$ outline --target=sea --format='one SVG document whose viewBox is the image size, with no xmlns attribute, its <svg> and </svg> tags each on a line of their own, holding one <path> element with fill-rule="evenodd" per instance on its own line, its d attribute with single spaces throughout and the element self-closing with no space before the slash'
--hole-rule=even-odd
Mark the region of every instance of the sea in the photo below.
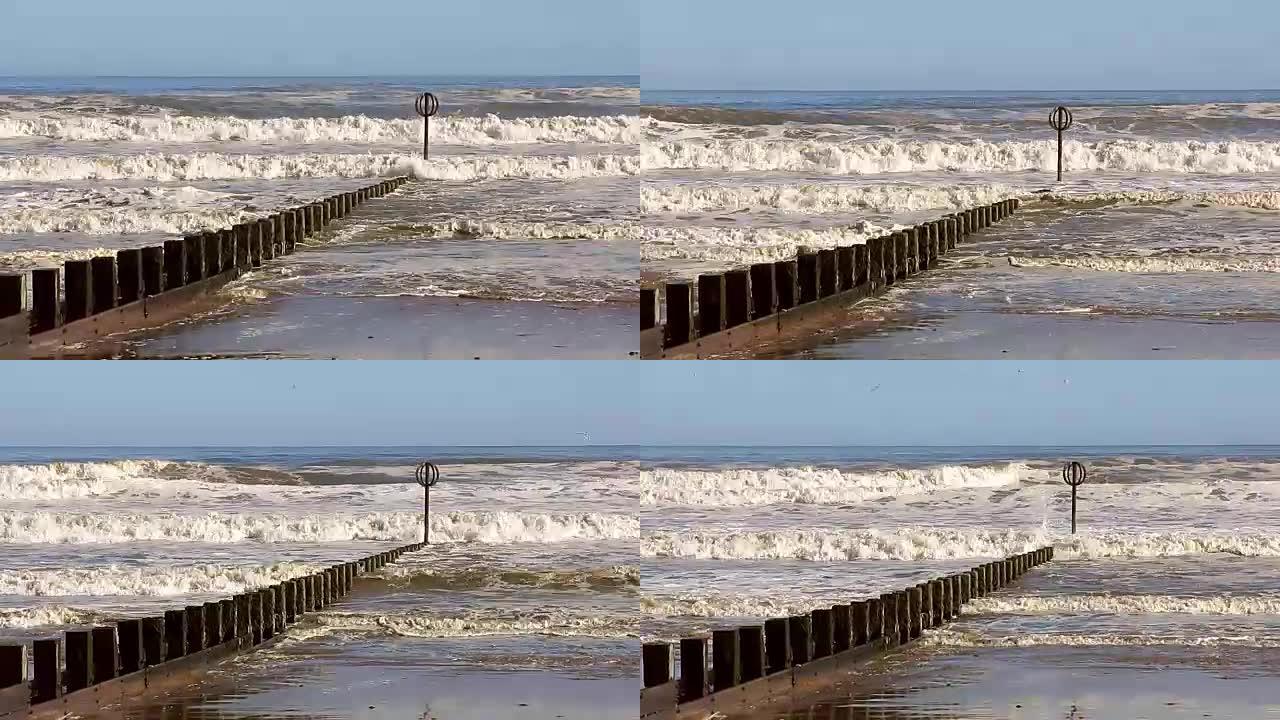
<svg viewBox="0 0 1280 720">
<path fill-rule="evenodd" d="M 1280 716 L 1280 537 L 1274 527 L 1280 492 L 1280 447 L 1133 446 L 1129 447 L 879 447 L 655 448 L 640 461 L 641 635 L 647 640 L 667 640 L 872 597 L 982 562 L 1053 544 L 1056 558 L 1003 590 L 967 604 L 956 623 L 927 632 L 918 647 L 894 653 L 859 673 L 859 682 L 731 718 L 1203 718 L 1272 718 Z M 1089 474 L 1078 492 L 1077 532 L 1072 534 L 1070 490 L 1061 479 L 1062 465 L 1076 459 Z"/>
<path fill-rule="evenodd" d="M 634 320 L 639 259 L 636 223 L 638 203 L 639 81 L 635 76 L 495 77 L 426 77 L 0 78 L 0 271 L 50 266 L 241 222 L 391 176 L 406 175 L 419 180 L 337 222 L 307 242 L 301 252 L 246 275 L 194 321 L 125 338 L 98 354 L 109 357 L 624 357 L 636 346 Z M 425 90 L 438 96 L 440 107 L 430 126 L 430 159 L 422 159 L 424 126 L 413 102 Z"/>
<path fill-rule="evenodd" d="M 925 280 L 908 283 L 850 311 L 846 322 L 759 356 L 784 358 L 1053 358 L 1276 357 L 1280 259 L 1280 91 L 984 92 L 746 92 L 668 91 L 644 87 L 641 94 L 643 184 L 640 205 L 648 230 L 641 249 L 644 283 L 692 279 L 696 274 L 793 257 L 798 249 L 846 246 L 964 208 L 1016 197 L 1023 202 L 1018 214 L 963 246 Z M 1056 182 L 1057 138 L 1048 117 L 1058 104 L 1072 108 L 1075 124 L 1064 134 L 1064 180 Z"/>
<path fill-rule="evenodd" d="M 215 668 L 206 684 L 129 706 L 130 717 L 257 718 L 630 718 L 635 714 L 639 668 L 637 464 L 617 447 L 554 448 L 376 447 L 272 448 L 0 448 L 0 642 L 56 636 L 62 630 L 156 613 L 226 597 L 421 539 L 423 492 L 412 477 L 418 463 L 429 460 L 441 469 L 431 496 L 429 547 L 355 581 L 352 595 L 290 628 L 283 641 Z"/>
</svg>

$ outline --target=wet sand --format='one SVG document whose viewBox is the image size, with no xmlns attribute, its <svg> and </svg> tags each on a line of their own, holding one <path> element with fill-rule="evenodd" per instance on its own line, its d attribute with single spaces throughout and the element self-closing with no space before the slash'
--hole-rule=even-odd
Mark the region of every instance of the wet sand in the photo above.
<svg viewBox="0 0 1280 720">
<path fill-rule="evenodd" d="M 871 670 L 871 676 L 803 698 L 752 713 L 727 716 L 743 720 L 828 720 L 862 718 L 932 718 L 1024 720 L 1109 720 L 1207 718 L 1263 719 L 1280 717 L 1280 651 L 1275 649 L 1188 647 L 1059 647 L 1055 648 L 989 648 L 954 651 L 939 649 L 914 651 L 886 660 Z"/>
<path fill-rule="evenodd" d="M 632 305 L 516 302 L 437 298 L 360 298 L 284 296 L 230 307 L 219 313 L 153 330 L 115 336 L 68 352 L 64 356 L 99 358 L 175 359 L 180 358 L 448 359 L 624 359 L 638 354 L 638 314 Z"/>
</svg>

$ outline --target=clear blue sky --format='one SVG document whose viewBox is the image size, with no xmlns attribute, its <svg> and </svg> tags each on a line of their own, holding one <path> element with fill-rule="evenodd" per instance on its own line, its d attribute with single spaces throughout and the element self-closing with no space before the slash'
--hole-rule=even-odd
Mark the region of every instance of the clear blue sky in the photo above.
<svg viewBox="0 0 1280 720">
<path fill-rule="evenodd" d="M 103 445 L 578 444 L 578 431 L 589 431 L 595 444 L 1062 445 L 1067 444 L 1280 444 L 1280 363 L 1137 362 L 808 362 L 664 363 L 642 362 L 224 362 L 98 362 L 76 363 L 9 362 L 0 364 L 0 445 Z"/>
<path fill-rule="evenodd" d="M 1068 2 L 1013 0 L 901 0 L 886 2 L 863 0 L 645 0 L 641 14 L 641 87 L 660 89 L 985 89 L 997 90 L 1216 89 L 1272 89 L 1280 84 L 1280 4 L 1272 0 L 1072 0 Z"/>
<path fill-rule="evenodd" d="M 632 0 L 549 0 L 541 3 L 522 0 L 377 0 L 369 3 L 346 0 L 216 0 L 210 3 L 191 0 L 54 0 L 50 1 L 0 0 L 0 75 L 236 75 L 337 75 L 566 74 L 635 75 L 638 71 L 638 44 Z"/>
</svg>

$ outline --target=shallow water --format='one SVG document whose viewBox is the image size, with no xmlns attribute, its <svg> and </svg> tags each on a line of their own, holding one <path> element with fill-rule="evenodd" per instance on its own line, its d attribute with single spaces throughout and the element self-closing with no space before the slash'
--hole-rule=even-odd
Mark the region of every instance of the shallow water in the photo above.
<svg viewBox="0 0 1280 720">
<path fill-rule="evenodd" d="M 785 448 L 672 450 L 667 458 L 646 457 L 641 468 L 641 604 L 644 637 L 664 640 L 871 597 L 994 558 L 1053 544 L 1056 558 L 996 594 L 968 603 L 959 621 L 928 633 L 920 647 L 886 659 L 886 676 L 867 687 L 834 690 L 794 701 L 793 717 L 858 717 L 881 710 L 888 717 L 1065 717 L 1074 703 L 1091 717 L 1149 716 L 1167 700 L 1188 707 L 1213 702 L 1226 692 L 1223 677 L 1242 677 L 1239 697 L 1215 710 L 1223 717 L 1262 717 L 1280 707 L 1274 672 L 1260 657 L 1280 646 L 1280 596 L 1273 580 L 1280 567 L 1280 538 L 1272 527 L 1280 489 L 1280 451 L 1276 448 L 1132 447 L 1126 448 Z M 1089 482 L 1080 489 L 1078 535 L 1070 534 L 1070 493 L 1059 478 L 1060 460 L 1079 458 L 1089 467 Z M 1042 681 L 994 689 L 985 678 L 1014 673 L 1025 663 Z M 1185 686 L 1146 681 L 1148 673 L 1178 665 L 1188 674 Z M 1143 697 L 1129 705 L 1115 694 L 1127 682 Z"/>
<path fill-rule="evenodd" d="M 1023 357 L 1069 357 L 1051 338 L 1063 333 L 1087 344 L 1087 333 L 1073 334 L 1063 312 L 1138 326 L 1126 329 L 1160 346 L 1203 323 L 1271 322 L 1275 271 L 1280 145 L 1273 141 L 1280 117 L 1280 96 L 1273 92 L 1209 93 L 1085 93 L 1066 98 L 1044 94 L 844 93 L 683 93 L 645 90 L 642 96 L 644 181 L 640 202 L 648 230 L 641 246 L 643 282 L 652 283 L 794 256 L 798 249 L 846 246 L 967 207 L 1017 197 L 1024 203 L 1016 217 L 977 237 L 927 278 L 898 286 L 885 298 L 850 309 L 846 328 L 817 333 L 765 353 L 770 357 L 995 357 L 1004 349 Z M 1227 327 L 1204 334 L 1182 357 L 1246 356 L 1275 357 L 1280 348 Z M 1049 109 L 1059 102 L 1072 103 L 1077 124 L 1067 135 L 1065 183 L 1054 183 L 1056 146 L 1046 122 Z M 1101 340 L 1081 349 L 1082 357 L 1133 357 L 1130 348 L 1108 352 L 1108 345 L 1126 330 L 1101 331 Z M 917 329 L 941 322 L 947 339 L 922 338 Z"/>
<path fill-rule="evenodd" d="M 381 298 L 465 298 L 503 304 L 523 301 L 565 303 L 592 317 L 607 303 L 634 308 L 639 260 L 638 237 L 625 231 L 635 222 L 639 92 L 637 78 L 569 77 L 561 78 L 279 79 L 8 79 L 0 82 L 0 268 L 46 267 L 241 222 L 323 196 L 370 184 L 370 178 L 407 174 L 421 181 L 361 207 L 303 246 L 307 252 L 279 260 L 216 296 L 203 324 L 214 325 L 249 301 L 268 302 L 283 296 L 348 300 L 344 314 L 355 317 L 354 303 Z M 196 336 L 189 356 L 339 357 L 323 328 L 289 337 L 289 348 L 256 342 L 254 334 L 231 330 L 234 340 L 212 347 Z M 499 349 L 470 355 L 522 357 L 520 333 L 575 334 L 581 326 L 549 314 L 529 328 L 478 327 L 474 343 Z M 413 111 L 413 97 L 427 87 L 441 98 L 441 112 L 431 122 L 431 160 L 421 159 L 423 124 Z M 426 338 L 430 331 L 385 308 L 377 332 Z M 629 324 L 596 345 L 543 355 L 591 356 L 613 351 L 636 332 Z M 423 357 L 409 348 L 394 346 L 373 350 L 377 357 Z M 324 324 L 325 315 L 289 318 L 290 325 Z M 614 327 L 597 316 L 587 325 Z"/>
<path fill-rule="evenodd" d="M 238 451 L 211 449 L 6 449 L 0 457 L 0 638 L 27 640 L 121 617 L 147 615 L 272 584 L 421 538 L 422 491 L 411 478 L 415 464 L 429 456 L 441 466 L 441 480 L 432 493 L 429 547 L 355 581 L 351 596 L 291 627 L 282 643 L 221 666 L 208 691 L 166 702 L 188 705 L 192 716 L 264 717 L 306 710 L 318 717 L 404 717 L 405 708 L 518 708 L 524 701 L 526 717 L 584 716 L 589 705 L 614 718 L 634 710 L 638 649 L 635 463 L 615 450 L 590 448 L 267 448 Z M 513 677 L 510 693 L 487 694 L 481 676 Z M 387 692 L 387 673 L 403 673 L 403 690 Z M 534 678 L 548 681 L 556 673 L 556 691 L 536 692 Z"/>
</svg>

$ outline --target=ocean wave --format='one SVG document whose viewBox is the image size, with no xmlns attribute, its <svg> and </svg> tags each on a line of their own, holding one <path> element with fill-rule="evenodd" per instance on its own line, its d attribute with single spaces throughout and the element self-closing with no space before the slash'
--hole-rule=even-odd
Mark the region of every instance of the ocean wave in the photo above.
<svg viewBox="0 0 1280 720">
<path fill-rule="evenodd" d="M 640 582 L 639 567 L 620 565 L 598 568 L 553 569 L 474 567 L 463 568 L 397 564 L 387 566 L 374 574 L 361 578 L 361 583 L 379 583 L 395 589 L 430 590 L 457 590 L 512 587 L 565 590 L 585 590 L 612 591 L 638 587 Z"/>
<path fill-rule="evenodd" d="M 1084 594 L 1076 595 L 993 596 L 973 599 L 972 610 L 979 613 L 991 613 L 1029 615 L 1079 613 L 1116 615 L 1173 614 L 1213 615 L 1253 615 L 1257 614 L 1280 615 L 1280 595 L 1273 594 L 1255 595 L 1223 595 L 1192 597 L 1183 597 L 1164 595 L 1131 595 Z"/>
<path fill-rule="evenodd" d="M 681 213 L 766 209 L 794 213 L 818 214 L 869 210 L 879 212 L 941 211 L 965 209 L 1026 195 L 1009 185 L 852 185 L 807 183 L 803 184 L 754 185 L 739 186 L 706 184 L 687 184 L 641 188 L 641 210 L 646 213 L 672 212 Z"/>
<path fill-rule="evenodd" d="M 152 233 L 183 235 L 224 228 L 257 218 L 259 214 L 241 210 L 171 210 L 120 208 L 110 209 L 20 208 L 3 210 L 0 214 L 0 234 L 47 233 L 64 233 L 71 232 L 94 235 L 118 235 Z"/>
<path fill-rule="evenodd" d="M 989 172 L 1048 171 L 1056 169 L 1057 147 L 1053 141 L 1028 141 L 948 143 L 913 140 L 885 140 L 874 142 L 837 142 L 781 140 L 711 140 L 703 139 L 641 144 L 642 165 L 646 169 L 685 169 L 735 171 L 784 171 L 850 175 L 935 171 L 983 173 Z M 1098 142 L 1067 141 L 1064 152 L 1064 169 L 1069 172 L 1104 171 L 1229 174 L 1248 174 L 1280 171 L 1280 142 L 1115 140 Z"/>
<path fill-rule="evenodd" d="M 889 530 L 799 530 L 663 531 L 645 532 L 642 536 L 641 548 L 643 556 L 725 560 L 746 559 L 799 559 L 817 561 L 867 560 L 943 560 L 1007 556 L 1044 546 L 1050 540 L 1044 531 L 1003 530 L 965 530 L 900 528 Z"/>
<path fill-rule="evenodd" d="M 41 249 L 19 250 L 4 252 L 0 250 L 0 267 L 13 270 L 24 270 L 43 267 L 52 267 L 59 266 L 70 260 L 89 260 L 96 257 L 114 255 L 115 249 L 103 247 L 91 248 L 70 248 L 63 250 Z"/>
<path fill-rule="evenodd" d="M 60 462 L 26 465 L 0 465 L 0 499 L 33 501 L 98 497 L 139 497 L 148 498 L 179 495 L 189 497 L 202 491 L 225 491 L 226 485 L 300 485 L 303 480 L 286 471 L 261 468 L 238 468 L 202 463 L 147 459 L 130 459 L 99 462 Z"/>
<path fill-rule="evenodd" d="M 600 637 L 607 638 L 637 638 L 637 620 L 627 617 L 602 617 L 598 614 L 579 615 L 559 610 L 533 612 L 480 610 L 453 616 L 423 610 L 400 613 L 370 613 L 324 612 L 315 616 L 314 621 L 327 632 L 344 631 L 367 635 L 384 635 L 419 638 L 441 638 L 515 636 Z"/>
<path fill-rule="evenodd" d="M 641 261 L 686 260 L 713 262 L 739 266 L 794 258 L 801 248 L 826 249 L 842 246 L 865 244 L 867 239 L 895 231 L 902 226 L 884 227 L 868 222 L 861 222 L 850 225 L 817 230 L 798 228 L 749 228 L 698 226 L 668 227 L 656 226 L 646 230 L 641 241 Z"/>
<path fill-rule="evenodd" d="M 77 180 L 110 180 L 133 179 L 169 182 L 217 179 L 354 178 L 369 178 L 410 174 L 420 179 L 463 181 L 514 178 L 567 180 L 585 178 L 636 175 L 639 171 L 639 157 L 634 155 L 546 156 L 445 156 L 427 160 L 402 154 L 351 154 L 329 153 L 293 154 L 231 154 L 211 152 L 189 153 L 148 153 L 88 156 L 32 155 L 0 159 L 0 182 L 55 182 Z"/>
<path fill-rule="evenodd" d="M 1177 203 L 1223 207 L 1236 207 L 1254 209 L 1280 210 L 1280 191 L 1202 191 L 1163 189 L 1140 190 L 1069 192 L 1038 192 L 1031 195 L 1037 202 L 1067 206 L 1084 205 L 1092 206 L 1125 205 L 1165 205 Z"/>
<path fill-rule="evenodd" d="M 159 597 L 200 594 L 232 595 L 316 572 L 320 566 L 299 563 L 283 562 L 267 565 L 228 566 L 211 564 L 173 567 L 155 566 L 136 567 L 113 565 L 88 568 L 64 568 L 53 570 L 0 570 L 0 595 L 12 595 L 41 597 L 94 596 L 126 596 Z"/>
<path fill-rule="evenodd" d="M 1100 558 L 1149 558 L 1215 554 L 1220 553 L 1249 557 L 1280 557 L 1280 535 L 1254 532 L 1202 533 L 1189 531 L 1149 532 L 1112 531 L 1056 536 L 1044 529 L 1016 530 L 900 528 L 861 530 L 800 530 L 656 531 L 643 533 L 641 547 L 644 556 L 727 560 L 740 559 L 798 559 L 818 561 L 863 560 L 939 560 L 1005 557 L 1051 544 L 1055 545 L 1055 559 Z"/>
<path fill-rule="evenodd" d="M 0 629 L 26 629 L 42 627 L 81 626 L 94 624 L 106 619 L 103 614 L 88 610 L 56 605 L 40 605 L 32 607 L 11 609 L 0 607 Z"/>
<path fill-rule="evenodd" d="M 424 124 L 418 119 L 378 119 L 360 115 L 335 118 L 291 118 L 255 119 L 169 115 L 83 115 L 59 113 L 34 117 L 0 117 L 0 140 L 36 137 L 75 142 L 152 142 L 186 143 L 239 141 L 271 145 L 321 143 L 367 144 L 421 144 Z M 489 145 L 552 143 L 638 144 L 640 137 L 639 116 L 579 117 L 575 116 L 504 118 L 491 114 L 481 117 L 439 116 L 431 124 L 431 140 L 442 144 Z"/>
<path fill-rule="evenodd" d="M 1029 468 L 1023 464 L 1009 463 L 998 465 L 973 467 L 946 465 L 928 468 L 867 472 L 842 471 L 832 468 L 799 467 L 766 469 L 678 470 L 664 468 L 642 471 L 640 481 L 641 503 L 647 505 L 664 504 L 734 506 L 788 503 L 807 504 L 844 504 L 884 498 L 908 497 L 954 490 L 1002 487 L 1018 483 Z"/>
<path fill-rule="evenodd" d="M 412 542 L 422 537 L 422 514 L 407 512 L 378 512 L 342 515 L 330 513 L 301 515 L 211 513 L 199 515 L 168 513 L 126 513 L 120 512 L 72 513 L 0 511 L 0 543 L 123 543 L 143 541 L 238 543 L 377 541 Z M 594 513 L 527 513 L 495 511 L 491 512 L 455 512 L 431 515 L 430 528 L 432 543 L 551 543 L 575 540 L 625 539 L 639 537 L 639 523 L 635 516 Z"/>
<path fill-rule="evenodd" d="M 806 613 L 818 605 L 812 600 L 785 600 L 761 596 L 733 595 L 706 595 L 686 593 L 672 596 L 642 596 L 640 600 L 640 611 L 642 615 L 657 618 L 692 617 L 719 618 L 758 618 L 781 617 Z"/>
<path fill-rule="evenodd" d="M 1280 648 L 1280 637 L 1259 637 L 1251 635 L 1229 636 L 1178 636 L 1143 634 L 1099 635 L 1056 633 L 1022 633 L 1010 636 L 989 636 L 970 631 L 942 628 L 925 631 L 921 644 L 927 647 L 1019 647 L 1064 646 L 1082 647 L 1099 646 L 1171 646 Z"/>
<path fill-rule="evenodd" d="M 1022 268 L 1041 268 L 1058 267 L 1110 272 L 1165 274 L 1192 272 L 1214 273 L 1229 272 L 1272 273 L 1280 272 L 1280 255 L 1230 255 L 1202 253 L 1163 253 L 1155 255 L 1129 256 L 1104 256 L 1094 255 L 1034 257 L 1030 256 L 1007 256 L 1010 266 Z"/>
</svg>

